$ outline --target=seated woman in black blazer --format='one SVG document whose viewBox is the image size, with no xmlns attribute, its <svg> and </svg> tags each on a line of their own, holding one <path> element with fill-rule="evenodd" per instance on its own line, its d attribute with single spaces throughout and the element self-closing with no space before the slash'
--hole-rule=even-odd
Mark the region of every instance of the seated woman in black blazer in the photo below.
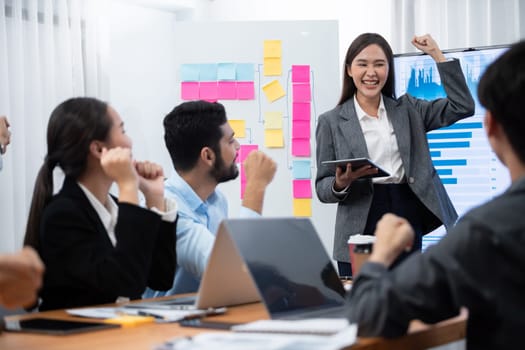
<svg viewBox="0 0 525 350">
<path fill-rule="evenodd" d="M 172 286 L 176 263 L 175 240 L 175 226 L 176 212 L 175 203 L 164 199 L 164 178 L 162 168 L 154 163 L 133 161 L 131 151 L 132 142 L 125 133 L 122 120 L 117 112 L 105 103 L 93 98 L 73 98 L 62 103 L 52 112 L 47 129 L 47 155 L 36 180 L 24 243 L 37 249 L 46 267 L 39 309 L 46 310 L 115 302 L 120 297 L 138 299 L 146 287 L 165 290 Z M 56 166 L 60 167 L 66 176 L 60 193 L 53 196 L 53 171 Z M 113 182 L 118 186 L 118 199 L 108 195 Z M 139 206 L 139 190 L 144 194 L 148 210 Z"/>
</svg>

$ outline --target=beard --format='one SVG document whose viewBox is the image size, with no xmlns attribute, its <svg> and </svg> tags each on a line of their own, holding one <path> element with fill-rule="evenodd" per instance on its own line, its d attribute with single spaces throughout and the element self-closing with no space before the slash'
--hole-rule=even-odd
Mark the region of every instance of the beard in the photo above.
<svg viewBox="0 0 525 350">
<path fill-rule="evenodd" d="M 210 172 L 210 175 L 219 183 L 228 182 L 226 181 L 232 180 L 238 177 L 239 171 L 235 161 L 228 166 L 225 164 L 224 160 L 220 154 L 219 154 L 215 162 L 213 167 Z"/>
</svg>

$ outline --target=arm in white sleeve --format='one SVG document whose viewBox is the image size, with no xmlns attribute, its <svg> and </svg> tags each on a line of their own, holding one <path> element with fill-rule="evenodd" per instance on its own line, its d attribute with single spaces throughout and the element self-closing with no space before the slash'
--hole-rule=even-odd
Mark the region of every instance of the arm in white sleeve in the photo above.
<svg viewBox="0 0 525 350">
<path fill-rule="evenodd" d="M 262 217 L 262 215 L 255 211 L 249 208 L 242 206 L 240 207 L 239 216 L 241 218 L 257 218 Z"/>
<path fill-rule="evenodd" d="M 164 212 L 161 211 L 155 207 L 149 209 L 160 215 L 163 221 L 170 222 L 174 222 L 177 216 L 177 204 L 175 200 L 170 198 L 164 198 L 164 199 L 166 211 Z"/>
</svg>

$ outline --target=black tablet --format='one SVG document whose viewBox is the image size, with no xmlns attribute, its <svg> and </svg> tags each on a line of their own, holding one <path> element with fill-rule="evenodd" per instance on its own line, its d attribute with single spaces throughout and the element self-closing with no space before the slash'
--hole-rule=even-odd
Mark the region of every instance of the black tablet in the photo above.
<svg viewBox="0 0 525 350">
<path fill-rule="evenodd" d="M 97 322 L 81 321 L 72 321 L 56 319 L 36 318 L 31 319 L 17 320 L 12 320 L 6 319 L 5 326 L 5 330 L 9 331 L 20 332 L 39 333 L 57 335 L 65 335 L 114 328 L 119 328 L 121 325 Z"/>
<path fill-rule="evenodd" d="M 346 164 L 351 163 L 352 169 L 356 170 L 366 165 L 369 165 L 373 167 L 378 169 L 378 173 L 364 176 L 360 178 L 383 177 L 390 176 L 390 174 L 367 158 L 354 158 L 352 159 L 345 159 L 326 161 L 321 162 L 322 165 L 327 166 L 338 166 L 346 169 Z"/>
<path fill-rule="evenodd" d="M 217 329 L 230 330 L 232 326 L 240 324 L 238 323 L 222 322 L 210 321 L 204 321 L 200 318 L 196 318 L 194 319 L 182 320 L 179 322 L 180 326 L 185 327 L 206 328 Z"/>
</svg>

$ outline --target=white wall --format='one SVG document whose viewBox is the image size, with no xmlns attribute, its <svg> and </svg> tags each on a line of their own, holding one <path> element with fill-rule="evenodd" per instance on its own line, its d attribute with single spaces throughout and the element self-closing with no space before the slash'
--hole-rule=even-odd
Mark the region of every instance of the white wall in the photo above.
<svg viewBox="0 0 525 350">
<path fill-rule="evenodd" d="M 171 162 L 164 145 L 162 123 L 163 117 L 176 105 L 175 90 L 176 85 L 175 72 L 177 68 L 173 62 L 176 54 L 173 43 L 175 18 L 175 13 L 118 2 L 113 2 L 110 7 L 110 62 L 109 66 L 110 86 L 110 93 L 109 102 L 120 114 L 125 124 L 126 131 L 131 137 L 134 143 L 133 152 L 136 159 L 148 159 L 162 164 L 166 170 L 171 168 Z"/>
<path fill-rule="evenodd" d="M 363 32 L 378 32 L 390 41 L 391 23 L 391 0 L 367 0 L 363 1 L 349 0 L 325 0 L 321 1 L 305 0 L 202 0 L 196 7 L 193 20 L 200 21 L 268 21 L 284 20 L 288 21 L 299 20 L 339 20 L 339 38 L 340 42 L 339 53 L 342 62 L 347 49 L 353 39 Z"/>
</svg>

